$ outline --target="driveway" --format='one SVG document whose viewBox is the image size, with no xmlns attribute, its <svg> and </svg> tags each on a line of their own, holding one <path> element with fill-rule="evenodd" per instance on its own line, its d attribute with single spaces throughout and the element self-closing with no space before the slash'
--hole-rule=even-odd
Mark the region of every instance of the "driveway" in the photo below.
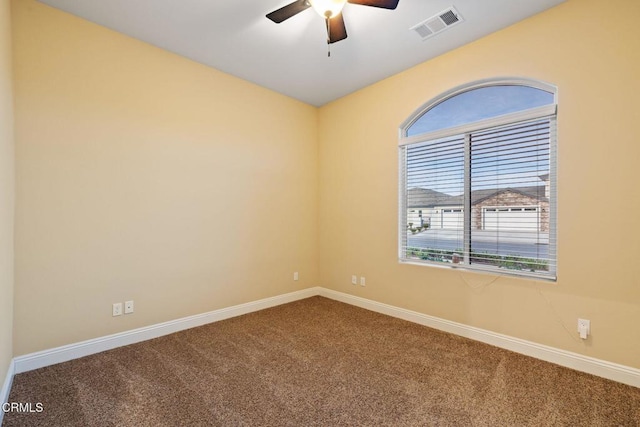
<svg viewBox="0 0 640 427">
<path fill-rule="evenodd" d="M 488 252 L 500 255 L 511 255 L 529 258 L 547 259 L 549 251 L 549 237 L 547 233 L 512 231 L 501 231 L 473 230 L 472 235 L 472 251 Z M 407 246 L 410 247 L 457 251 L 461 251 L 463 246 L 463 235 L 462 230 L 450 229 L 430 229 L 414 235 L 408 232 L 407 237 Z"/>
</svg>

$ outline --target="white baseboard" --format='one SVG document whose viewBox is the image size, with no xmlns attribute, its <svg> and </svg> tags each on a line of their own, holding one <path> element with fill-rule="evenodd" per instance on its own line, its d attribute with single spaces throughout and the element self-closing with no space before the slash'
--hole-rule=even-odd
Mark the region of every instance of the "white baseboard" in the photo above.
<svg viewBox="0 0 640 427">
<path fill-rule="evenodd" d="M 9 401 L 9 397 L 15 371 L 15 363 L 13 359 L 10 362 L 2 387 L 0 391 L 0 405 L 3 405 Z M 4 413 L 0 408 L 0 425 L 2 425 Z"/>
<path fill-rule="evenodd" d="M 640 370 L 567 351 L 504 335 L 412 311 L 325 288 L 320 288 L 320 295 L 332 299 L 380 313 L 458 335 L 562 366 L 640 388 Z"/>
<path fill-rule="evenodd" d="M 191 316 L 140 328 L 115 334 L 16 357 L 14 359 L 16 374 L 67 361 L 123 346 L 144 341 L 187 329 L 261 310 L 318 295 L 320 288 L 309 288 L 302 290 L 285 294 Z"/>
<path fill-rule="evenodd" d="M 64 346 L 16 357 L 13 360 L 3 387 L 1 397 L 8 398 L 13 375 L 123 346 L 139 342 L 210 323 L 318 295 L 359 307 L 468 338 L 549 362 L 640 388 L 640 369 L 633 368 L 516 338 L 451 321 L 344 293 L 320 287 L 315 287 L 234 306 L 137 329 Z"/>
</svg>

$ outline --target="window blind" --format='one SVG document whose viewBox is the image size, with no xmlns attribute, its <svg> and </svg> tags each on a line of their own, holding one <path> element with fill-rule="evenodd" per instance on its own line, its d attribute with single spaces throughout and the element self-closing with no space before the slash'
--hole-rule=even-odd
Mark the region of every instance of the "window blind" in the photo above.
<svg viewBox="0 0 640 427">
<path fill-rule="evenodd" d="M 555 114 L 541 117 L 485 127 L 459 134 L 406 144 L 400 147 L 401 153 L 401 212 L 405 212 L 401 234 L 400 257 L 402 261 L 421 262 L 503 272 L 513 274 L 555 278 L 556 265 L 555 214 Z"/>
</svg>

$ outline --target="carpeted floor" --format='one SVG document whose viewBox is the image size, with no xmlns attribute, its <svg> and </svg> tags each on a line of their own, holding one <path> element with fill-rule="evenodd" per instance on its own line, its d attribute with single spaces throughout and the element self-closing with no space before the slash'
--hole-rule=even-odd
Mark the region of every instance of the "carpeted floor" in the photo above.
<svg viewBox="0 0 640 427">
<path fill-rule="evenodd" d="M 320 297 L 315 297 L 18 375 L 15 377 L 9 401 L 42 403 L 44 411 L 30 414 L 7 413 L 2 426 L 415 426 L 640 426 L 640 389 L 584 374 L 497 348 Z"/>
</svg>

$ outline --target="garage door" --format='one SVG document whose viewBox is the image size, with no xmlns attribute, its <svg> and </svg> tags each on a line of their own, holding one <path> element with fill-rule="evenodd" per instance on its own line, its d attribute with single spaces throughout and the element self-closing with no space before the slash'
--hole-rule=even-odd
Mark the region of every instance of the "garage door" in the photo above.
<svg viewBox="0 0 640 427">
<path fill-rule="evenodd" d="M 442 209 L 441 214 L 441 228 L 446 229 L 462 229 L 463 227 L 464 216 L 463 209 Z"/>
<path fill-rule="evenodd" d="M 483 208 L 484 230 L 510 230 L 533 231 L 539 231 L 539 207 L 499 207 L 495 208 Z"/>
</svg>

